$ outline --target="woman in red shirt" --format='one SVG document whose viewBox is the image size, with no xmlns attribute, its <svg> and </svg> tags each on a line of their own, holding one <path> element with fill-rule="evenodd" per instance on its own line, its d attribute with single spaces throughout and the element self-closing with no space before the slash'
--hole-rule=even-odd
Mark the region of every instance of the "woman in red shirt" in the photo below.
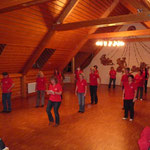
<svg viewBox="0 0 150 150">
<path fill-rule="evenodd" d="M 44 107 L 45 96 L 45 92 L 47 84 L 46 77 L 45 79 L 44 75 L 42 71 L 39 71 L 38 76 L 37 74 L 36 85 L 37 97 L 36 104 L 36 108 L 39 107 L 40 103 L 40 98 L 41 100 L 41 107 Z"/>
<path fill-rule="evenodd" d="M 52 107 L 54 107 L 55 121 L 55 127 L 59 125 L 60 122 L 58 110 L 60 106 L 62 100 L 61 97 L 62 91 L 62 87 L 58 81 L 56 77 L 52 76 L 50 79 L 51 84 L 49 85 L 49 89 L 47 90 L 47 94 L 50 95 L 49 98 L 46 110 L 47 114 L 48 114 L 49 122 L 54 122 L 54 121 L 51 111 Z"/>
<path fill-rule="evenodd" d="M 78 96 L 79 104 L 79 112 L 83 113 L 85 109 L 85 98 L 87 91 L 87 83 L 85 79 L 84 80 L 84 76 L 82 72 L 79 76 L 79 79 L 76 84 L 75 94 Z"/>
<path fill-rule="evenodd" d="M 134 117 L 134 103 L 136 99 L 137 89 L 137 87 L 135 83 L 134 82 L 134 77 L 133 75 L 129 75 L 128 78 L 128 82 L 125 82 L 124 85 L 123 95 L 125 110 L 124 116 L 123 120 L 126 120 L 128 117 L 128 111 L 130 111 L 130 120 L 128 121 L 133 121 Z"/>
<path fill-rule="evenodd" d="M 115 72 L 114 67 L 111 67 L 110 72 L 109 70 L 110 79 L 108 88 L 110 89 L 111 88 L 111 84 L 113 81 L 113 88 L 115 88 L 116 76 L 116 70 Z"/>
<path fill-rule="evenodd" d="M 89 76 L 90 84 L 90 91 L 91 99 L 91 103 L 92 105 L 94 101 L 96 105 L 98 102 L 97 92 L 98 80 L 97 82 L 98 79 L 101 80 L 99 74 L 97 73 L 95 73 L 95 69 L 92 67 L 90 70 L 91 72 Z"/>
<path fill-rule="evenodd" d="M 135 76 L 135 81 L 137 85 L 137 94 L 136 98 L 138 99 L 139 95 L 140 92 L 140 99 L 142 102 L 143 98 L 143 92 L 144 80 L 143 73 L 140 69 L 137 74 Z"/>
</svg>

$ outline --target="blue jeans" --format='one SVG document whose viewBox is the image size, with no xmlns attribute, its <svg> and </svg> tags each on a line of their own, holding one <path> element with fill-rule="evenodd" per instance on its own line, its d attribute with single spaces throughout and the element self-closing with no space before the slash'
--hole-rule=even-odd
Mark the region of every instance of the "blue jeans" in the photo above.
<svg viewBox="0 0 150 150">
<path fill-rule="evenodd" d="M 61 102 L 53 102 L 50 100 L 48 100 L 48 102 L 47 106 L 46 111 L 48 115 L 49 121 L 52 122 L 54 121 L 51 111 L 52 107 L 54 107 L 55 121 L 56 124 L 59 124 L 60 122 L 58 110 L 60 106 Z"/>
<path fill-rule="evenodd" d="M 79 111 L 84 112 L 85 108 L 85 98 L 84 93 L 78 93 L 78 97 L 79 105 Z"/>
<path fill-rule="evenodd" d="M 110 78 L 109 85 L 108 87 L 111 88 L 111 85 L 113 81 L 113 88 L 115 88 L 115 85 L 116 79 L 114 79 Z"/>
<path fill-rule="evenodd" d="M 13 93 L 2 93 L 2 99 L 3 107 L 3 111 L 11 111 L 11 94 Z"/>
</svg>

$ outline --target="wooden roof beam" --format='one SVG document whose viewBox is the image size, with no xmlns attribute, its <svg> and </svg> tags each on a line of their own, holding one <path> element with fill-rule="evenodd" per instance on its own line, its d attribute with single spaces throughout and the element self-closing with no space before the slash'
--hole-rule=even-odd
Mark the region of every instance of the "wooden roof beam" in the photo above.
<svg viewBox="0 0 150 150">
<path fill-rule="evenodd" d="M 88 39 L 99 39 L 114 38 L 126 37 L 133 36 L 137 36 L 150 35 L 150 29 L 146 29 L 144 30 L 140 30 L 126 31 L 114 32 L 104 33 L 92 34 L 88 36 Z"/>
<path fill-rule="evenodd" d="M 45 35 L 41 41 L 37 46 L 33 53 L 27 62 L 22 70 L 22 73 L 25 74 L 31 69 L 33 65 L 42 53 L 44 50 L 44 49 L 48 42 L 50 42 L 51 39 L 55 33 L 54 29 L 53 31 L 53 26 L 51 26 L 48 31 Z M 57 22 L 61 22 L 61 24 L 64 20 L 72 10 L 79 1 L 80 0 L 71 0 L 71 2 L 70 0 L 64 9 L 63 9 L 62 13 L 61 13 L 56 21 Z"/>
<path fill-rule="evenodd" d="M 128 9 L 132 12 L 132 13 L 137 14 L 139 9 L 140 9 L 144 12 L 146 12 L 150 10 L 142 4 L 144 3 L 142 3 L 136 0 L 121 0 L 120 2 Z M 143 23 L 147 26 L 146 27 L 150 28 L 150 21 L 149 22 L 145 22 Z"/>
<path fill-rule="evenodd" d="M 68 57 L 64 63 L 64 64 L 61 65 L 61 69 L 65 69 L 63 68 L 66 67 L 66 66 L 76 54 L 77 54 L 87 41 L 89 39 L 86 37 L 78 44 L 77 44 L 76 48 L 73 50 L 71 56 Z M 107 9 L 103 14 L 103 15 L 99 17 L 101 18 L 105 18 L 109 16 L 114 9 L 115 9 L 119 2 L 119 0 L 114 0 L 114 1 L 111 5 L 111 6 L 107 8 Z M 94 27 L 93 27 L 89 30 L 88 35 L 93 33 L 98 29 Z"/>
<path fill-rule="evenodd" d="M 95 26 L 96 28 L 112 26 L 116 26 L 121 25 L 133 23 L 149 21 L 150 19 L 150 11 L 145 12 L 136 14 L 132 14 L 116 16 L 104 18 L 94 20 L 84 21 L 79 22 L 71 23 L 56 25 L 54 26 L 55 28 L 55 30 L 60 31 L 72 30 L 80 28 Z"/>
<path fill-rule="evenodd" d="M 0 14 L 9 12 L 13 11 L 18 10 L 29 7 L 36 5 L 38 5 L 44 3 L 52 1 L 50 0 L 34 0 L 27 2 L 15 5 L 8 7 L 7 7 L 0 9 Z"/>
</svg>

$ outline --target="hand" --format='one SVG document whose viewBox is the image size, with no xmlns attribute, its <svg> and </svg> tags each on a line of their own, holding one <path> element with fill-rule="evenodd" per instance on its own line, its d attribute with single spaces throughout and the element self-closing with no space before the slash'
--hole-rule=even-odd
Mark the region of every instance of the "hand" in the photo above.
<svg viewBox="0 0 150 150">
<path fill-rule="evenodd" d="M 133 101 L 134 102 L 138 99 L 136 98 L 134 98 Z"/>
</svg>

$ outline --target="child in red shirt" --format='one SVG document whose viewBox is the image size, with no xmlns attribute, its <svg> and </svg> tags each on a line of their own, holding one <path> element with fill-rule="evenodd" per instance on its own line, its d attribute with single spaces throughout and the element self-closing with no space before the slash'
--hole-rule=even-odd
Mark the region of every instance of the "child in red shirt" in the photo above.
<svg viewBox="0 0 150 150">
<path fill-rule="evenodd" d="M 62 90 L 62 86 L 61 86 L 59 82 L 58 84 L 57 78 L 53 76 L 53 77 L 50 78 L 51 85 L 50 83 L 49 88 L 49 90 L 47 90 L 47 94 L 50 95 L 49 98 L 46 110 L 47 114 L 48 114 L 49 122 L 54 122 L 54 121 L 51 111 L 52 107 L 54 107 L 55 119 L 55 127 L 57 127 L 60 123 L 59 114 L 58 110 L 60 106 L 62 100 L 61 98 Z"/>
<path fill-rule="evenodd" d="M 41 100 L 41 107 L 44 107 L 45 97 L 45 92 L 47 84 L 46 78 L 44 76 L 43 72 L 41 71 L 40 70 L 37 76 L 36 83 L 37 98 L 36 103 L 36 107 L 39 107 L 40 103 L 40 98 Z"/>
<path fill-rule="evenodd" d="M 133 75 L 129 75 L 128 78 L 128 82 L 125 82 L 124 85 L 123 96 L 125 109 L 124 118 L 122 119 L 126 120 L 128 117 L 128 111 L 130 111 L 130 120 L 128 121 L 133 121 L 134 117 L 134 103 L 136 99 L 137 88 L 135 83 L 134 82 L 134 77 Z"/>
<path fill-rule="evenodd" d="M 87 83 L 85 79 L 84 78 L 84 74 L 82 73 L 79 75 L 79 79 L 76 84 L 75 94 L 78 95 L 79 107 L 79 112 L 84 113 L 85 109 L 85 98 L 87 91 Z"/>
<path fill-rule="evenodd" d="M 137 85 L 137 94 L 136 98 L 138 99 L 139 94 L 140 92 L 140 99 L 142 102 L 143 98 L 143 93 L 144 79 L 143 74 L 141 70 L 139 70 L 137 74 L 135 76 L 135 81 Z"/>
<path fill-rule="evenodd" d="M 96 105 L 98 102 L 97 92 L 98 80 L 97 82 L 98 79 L 101 80 L 99 74 L 97 73 L 95 73 L 95 69 L 92 67 L 90 70 L 91 72 L 89 76 L 90 84 L 90 90 L 91 100 L 91 104 L 93 104 L 94 100 Z"/>
<path fill-rule="evenodd" d="M 2 96 L 3 110 L 2 112 L 6 113 L 11 112 L 11 97 L 12 91 L 11 90 L 14 86 L 14 84 L 11 78 L 10 78 L 8 73 L 7 72 L 3 72 L 2 75 L 3 75 L 3 79 L 1 81 L 2 92 Z"/>
<path fill-rule="evenodd" d="M 111 88 L 111 84 L 113 81 L 113 88 L 115 88 L 116 76 L 116 70 L 115 72 L 114 67 L 111 67 L 110 72 L 109 70 L 110 79 L 108 88 L 110 89 Z"/>
</svg>

